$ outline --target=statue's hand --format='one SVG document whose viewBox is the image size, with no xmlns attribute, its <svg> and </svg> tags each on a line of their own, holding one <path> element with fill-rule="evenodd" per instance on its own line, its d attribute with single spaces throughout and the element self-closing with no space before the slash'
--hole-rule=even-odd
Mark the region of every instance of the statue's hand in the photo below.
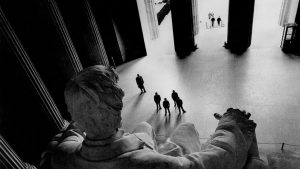
<svg viewBox="0 0 300 169">
<path fill-rule="evenodd" d="M 255 124 L 253 120 L 249 120 L 251 114 L 246 112 L 247 111 L 242 111 L 238 109 L 229 108 L 223 115 L 217 114 L 219 113 L 214 113 L 214 117 L 218 120 L 220 120 L 219 125 L 223 123 L 233 123 L 237 124 L 244 134 L 250 134 L 254 132 L 256 127 L 256 122 Z"/>
<path fill-rule="evenodd" d="M 242 115 L 246 118 L 249 119 L 251 117 L 251 113 L 247 113 L 244 109 L 242 112 L 241 110 Z M 218 113 L 214 113 L 214 117 L 218 120 L 220 120 L 222 117 L 222 115 Z M 229 108 L 228 110 L 227 108 L 227 111 L 232 109 L 233 108 Z M 238 108 L 237 110 L 239 110 Z"/>
<path fill-rule="evenodd" d="M 219 120 L 219 123 L 217 129 L 228 129 L 228 127 L 233 126 L 237 126 L 240 130 L 242 134 L 243 134 L 248 148 L 247 150 L 249 150 L 250 146 L 251 146 L 254 139 L 253 139 L 255 135 L 255 129 L 257 125 L 256 124 L 254 121 L 249 119 L 251 115 L 252 114 L 245 112 L 247 111 L 242 111 L 238 109 L 229 108 L 226 112 L 222 115 L 216 113 L 215 112 L 214 117 Z"/>
<path fill-rule="evenodd" d="M 261 160 L 260 159 L 257 143 L 255 131 L 256 125 L 253 121 L 248 119 L 251 117 L 251 114 L 246 112 L 247 111 L 240 111 L 239 109 L 235 109 L 229 108 L 224 115 L 220 115 L 219 113 L 214 113 L 214 117 L 218 120 L 223 121 L 225 121 L 224 118 L 230 119 L 236 121 L 236 122 L 246 137 L 246 138 L 250 139 L 252 143 L 251 144 L 248 151 L 248 159 L 244 168 L 246 169 L 261 168 L 263 169 L 267 168 L 265 162 Z"/>
</svg>

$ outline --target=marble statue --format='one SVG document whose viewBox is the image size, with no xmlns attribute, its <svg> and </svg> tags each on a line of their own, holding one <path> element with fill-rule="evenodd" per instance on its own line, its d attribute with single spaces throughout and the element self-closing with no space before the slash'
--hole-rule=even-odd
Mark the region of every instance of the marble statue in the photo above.
<svg viewBox="0 0 300 169">
<path fill-rule="evenodd" d="M 199 136 L 193 124 L 189 123 L 184 123 L 179 126 L 165 145 L 158 147 L 155 140 L 155 133 L 151 125 L 145 122 L 140 123 L 133 132 L 128 133 L 121 129 L 121 112 L 123 105 L 122 100 L 124 93 L 121 88 L 117 85 L 118 77 L 114 70 L 104 66 L 96 65 L 85 69 L 69 81 L 65 90 L 65 101 L 73 121 L 68 128 L 54 137 L 50 144 L 49 148 L 42 156 L 41 168 L 66 169 L 167 169 L 261 169 L 267 168 L 263 161 L 259 157 L 255 133 L 256 124 L 250 118 L 250 114 L 238 109 L 229 108 L 223 115 L 214 115 L 220 121 L 215 131 L 207 142 L 201 145 L 199 140 Z"/>
</svg>

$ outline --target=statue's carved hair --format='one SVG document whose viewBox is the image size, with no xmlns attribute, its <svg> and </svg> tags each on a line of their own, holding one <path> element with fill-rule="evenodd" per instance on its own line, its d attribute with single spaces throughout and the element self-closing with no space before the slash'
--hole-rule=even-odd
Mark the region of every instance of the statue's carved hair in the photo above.
<svg viewBox="0 0 300 169">
<path fill-rule="evenodd" d="M 93 103 L 101 102 L 110 105 L 106 100 L 106 96 L 108 95 L 120 97 L 123 97 L 123 91 L 117 86 L 118 76 L 112 68 L 100 65 L 97 65 L 86 68 L 73 77 L 67 84 L 65 90 L 65 101 L 67 105 L 68 109 L 72 116 L 76 116 L 75 120 L 79 120 L 82 118 L 92 120 L 94 115 L 88 115 L 86 112 L 89 102 L 95 102 Z"/>
</svg>

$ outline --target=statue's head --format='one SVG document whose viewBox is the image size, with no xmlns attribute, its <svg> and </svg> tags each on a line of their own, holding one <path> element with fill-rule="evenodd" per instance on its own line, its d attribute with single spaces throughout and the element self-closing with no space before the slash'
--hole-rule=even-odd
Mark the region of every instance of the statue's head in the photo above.
<svg viewBox="0 0 300 169">
<path fill-rule="evenodd" d="M 97 65 L 86 68 L 80 72 L 67 83 L 64 95 L 68 110 L 71 115 L 73 120 L 77 122 L 80 127 L 87 133 L 87 137 L 94 139 L 102 139 L 111 136 L 116 130 L 116 129 L 121 127 L 121 112 L 123 105 L 122 99 L 124 95 L 124 93 L 121 88 L 117 85 L 118 76 L 114 70 L 108 67 L 100 65 Z"/>
</svg>

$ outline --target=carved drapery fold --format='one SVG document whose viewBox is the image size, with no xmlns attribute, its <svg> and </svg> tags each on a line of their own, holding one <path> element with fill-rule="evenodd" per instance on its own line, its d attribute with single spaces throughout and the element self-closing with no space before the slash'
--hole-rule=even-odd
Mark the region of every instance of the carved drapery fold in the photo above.
<svg viewBox="0 0 300 169">
<path fill-rule="evenodd" d="M 31 84 L 34 88 L 41 101 L 42 104 L 51 120 L 57 129 L 60 130 L 65 126 L 65 123 L 57 107 L 47 89 L 40 76 L 24 48 L 14 31 L 7 19 L 3 11 L 0 6 L 0 30 L 2 31 L 5 38 L 11 47 L 12 52 L 14 53 L 17 58 L 18 62 L 21 66 L 26 76 L 29 80 Z"/>
<path fill-rule="evenodd" d="M 63 20 L 62 16 L 55 1 L 53 0 L 46 0 L 48 4 L 49 5 L 47 5 L 50 12 L 51 16 L 58 31 L 67 51 L 68 57 L 71 63 L 74 70 L 74 72 L 78 73 L 79 71 L 83 69 L 83 68 L 77 54 L 74 46 L 71 39 Z"/>
</svg>

